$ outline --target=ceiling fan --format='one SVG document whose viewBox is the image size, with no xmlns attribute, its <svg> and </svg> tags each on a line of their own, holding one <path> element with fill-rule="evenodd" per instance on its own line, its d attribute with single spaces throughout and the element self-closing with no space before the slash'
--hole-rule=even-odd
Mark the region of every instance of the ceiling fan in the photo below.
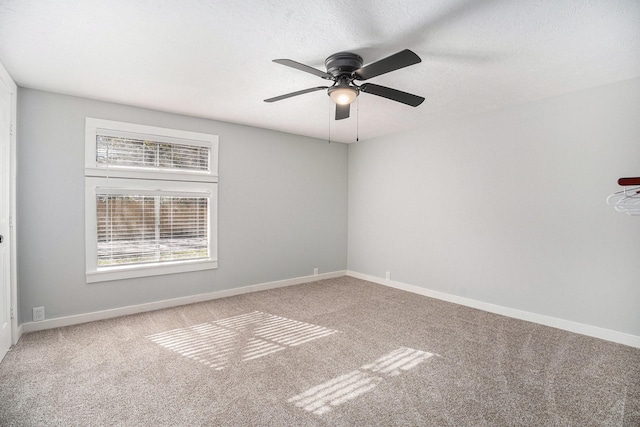
<svg viewBox="0 0 640 427">
<path fill-rule="evenodd" d="M 368 79 L 421 62 L 420 57 L 410 50 L 406 49 L 395 54 L 367 65 L 363 67 L 363 58 L 355 53 L 345 52 L 334 53 L 325 60 L 326 72 L 314 68 L 289 59 L 275 59 L 274 62 L 306 72 L 334 82 L 332 86 L 318 86 L 263 100 L 267 102 L 273 102 L 300 95 L 320 90 L 327 89 L 328 94 L 336 104 L 335 120 L 348 119 L 350 112 L 350 105 L 362 91 L 415 107 L 421 104 L 426 98 L 387 87 L 369 83 L 365 83 L 358 86 L 354 82 Z"/>
</svg>

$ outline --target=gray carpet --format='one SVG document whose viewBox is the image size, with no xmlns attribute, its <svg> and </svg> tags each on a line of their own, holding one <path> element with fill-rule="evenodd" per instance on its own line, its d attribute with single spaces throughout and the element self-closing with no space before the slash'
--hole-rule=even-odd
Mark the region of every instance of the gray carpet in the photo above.
<svg viewBox="0 0 640 427">
<path fill-rule="evenodd" d="M 76 425 L 167 426 L 367 426 L 640 426 L 640 350 L 407 293 L 348 277 L 333 279 L 25 335 L 0 365 L 0 426 Z"/>
</svg>

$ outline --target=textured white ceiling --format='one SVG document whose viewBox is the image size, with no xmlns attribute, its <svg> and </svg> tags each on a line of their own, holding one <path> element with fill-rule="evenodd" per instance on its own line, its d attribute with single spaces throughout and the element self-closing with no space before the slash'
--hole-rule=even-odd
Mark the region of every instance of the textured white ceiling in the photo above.
<svg viewBox="0 0 640 427">
<path fill-rule="evenodd" d="M 640 0 L 413 0 L 403 1 L 327 0 L 312 2 L 296 0 L 229 1 L 223 0 L 0 0 L 0 60 L 20 86 L 267 128 L 326 139 L 353 143 L 358 129 L 361 140 L 416 128 L 432 121 L 448 120 L 640 76 Z M 427 100 L 416 109 L 366 93 L 360 95 L 349 119 L 334 122 L 332 103 L 322 90 L 270 104 L 263 99 L 327 83 L 323 79 L 270 61 L 285 57 L 324 70 L 324 58 L 338 51 L 358 52 L 367 64 L 408 47 L 420 55 L 423 63 L 374 78 L 369 81 L 424 96 Z"/>
</svg>

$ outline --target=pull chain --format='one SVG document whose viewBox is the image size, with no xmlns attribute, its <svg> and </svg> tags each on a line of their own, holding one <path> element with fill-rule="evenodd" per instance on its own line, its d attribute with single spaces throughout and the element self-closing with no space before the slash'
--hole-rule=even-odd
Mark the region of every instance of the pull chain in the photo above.
<svg viewBox="0 0 640 427">
<path fill-rule="evenodd" d="M 360 99 L 356 98 L 356 142 L 360 141 L 359 140 L 359 100 Z"/>
<path fill-rule="evenodd" d="M 330 104 L 331 106 L 329 110 L 329 114 L 328 137 L 328 142 L 330 145 L 331 141 L 331 125 L 332 109 L 333 103 L 331 102 Z"/>
</svg>

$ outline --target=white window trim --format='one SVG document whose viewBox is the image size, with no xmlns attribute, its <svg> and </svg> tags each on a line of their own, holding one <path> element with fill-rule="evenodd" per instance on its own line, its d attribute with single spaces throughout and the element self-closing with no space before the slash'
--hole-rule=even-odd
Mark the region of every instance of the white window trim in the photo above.
<svg viewBox="0 0 640 427">
<path fill-rule="evenodd" d="M 86 282 L 90 283 L 212 269 L 218 268 L 217 239 L 218 232 L 217 227 L 218 137 L 214 135 L 91 118 L 87 118 L 85 138 L 85 225 L 86 255 Z M 209 255 L 208 259 L 186 260 L 170 262 L 101 267 L 97 267 L 97 221 L 96 198 L 98 192 L 102 193 L 108 188 L 111 193 L 120 190 L 124 192 L 136 191 L 147 194 L 164 194 L 171 193 L 188 195 L 192 194 L 205 195 L 209 198 Z M 112 165 L 98 165 L 96 161 L 96 135 L 108 133 L 112 136 L 119 136 L 148 139 L 163 142 L 170 142 L 187 145 L 210 147 L 209 171 L 185 171 L 157 170 L 150 168 L 119 167 Z"/>
<path fill-rule="evenodd" d="M 153 180 L 137 180 L 114 178 L 89 177 L 85 179 L 85 231 L 87 245 L 86 250 L 86 279 L 88 283 L 138 277 L 161 275 L 218 268 L 217 251 L 217 183 L 205 183 L 199 184 L 179 181 L 162 183 L 162 190 L 157 189 L 158 182 Z M 183 261 L 102 267 L 97 267 L 97 237 L 96 233 L 97 225 L 96 195 L 106 193 L 100 189 L 108 189 L 108 193 L 117 193 L 120 188 L 124 193 L 131 192 L 140 193 L 145 195 L 156 194 L 194 195 L 205 196 L 209 199 L 208 235 L 212 237 L 209 242 L 208 253 L 209 259 L 187 260 Z"/>
<path fill-rule="evenodd" d="M 139 179 L 173 180 L 203 182 L 218 182 L 218 136 L 188 131 L 164 128 L 91 118 L 86 118 L 85 133 L 85 176 L 117 177 Z M 196 146 L 204 146 L 210 148 L 209 171 L 194 171 L 157 169 L 145 167 L 144 169 L 128 166 L 108 165 L 98 164 L 96 160 L 96 138 L 97 134 L 141 139 L 146 139 L 150 137 L 157 142 L 166 142 Z"/>
</svg>

